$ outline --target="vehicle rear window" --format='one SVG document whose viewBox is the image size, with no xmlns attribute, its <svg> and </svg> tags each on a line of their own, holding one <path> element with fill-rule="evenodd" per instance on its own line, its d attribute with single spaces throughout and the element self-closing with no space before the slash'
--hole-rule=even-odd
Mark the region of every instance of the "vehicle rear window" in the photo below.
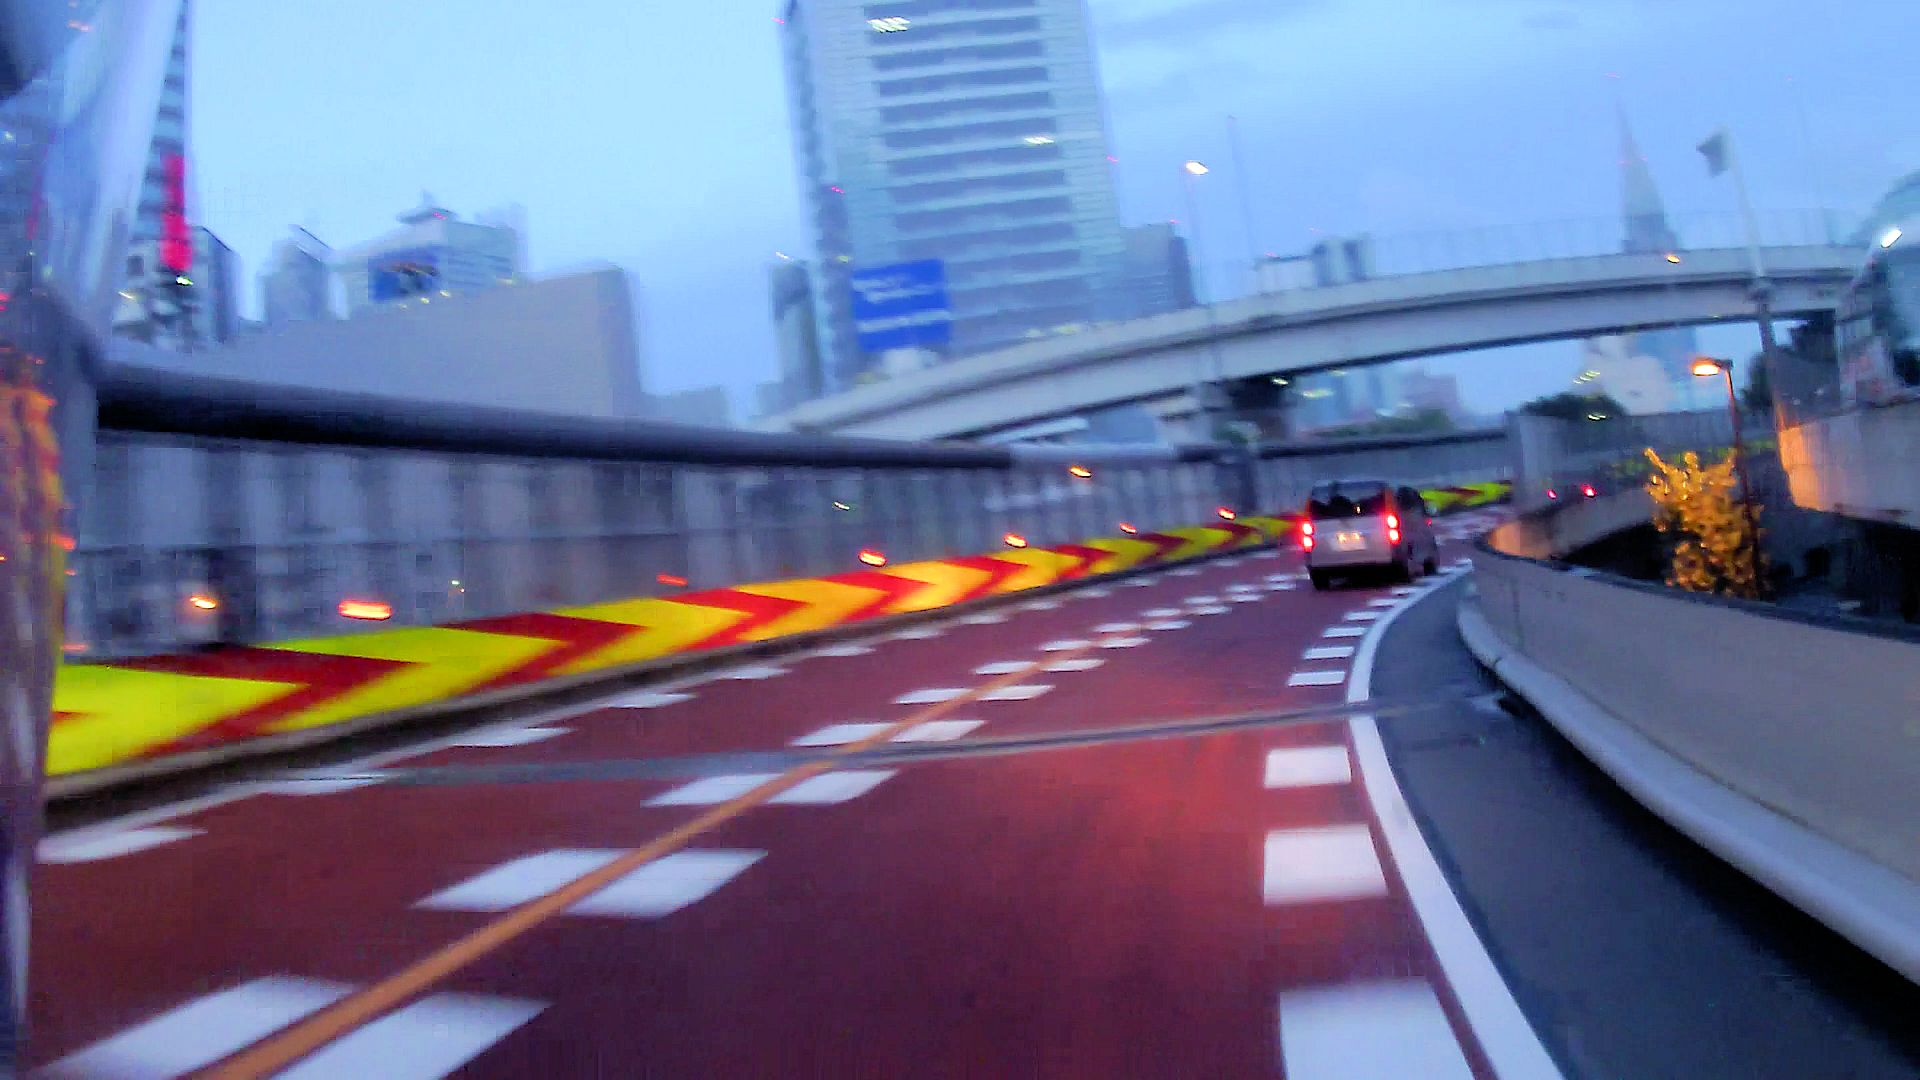
<svg viewBox="0 0 1920 1080">
<path fill-rule="evenodd" d="M 1387 510 L 1388 490 L 1386 484 L 1375 482 L 1319 485 L 1311 494 L 1308 509 L 1310 517 L 1317 519 L 1381 514 Z"/>
</svg>

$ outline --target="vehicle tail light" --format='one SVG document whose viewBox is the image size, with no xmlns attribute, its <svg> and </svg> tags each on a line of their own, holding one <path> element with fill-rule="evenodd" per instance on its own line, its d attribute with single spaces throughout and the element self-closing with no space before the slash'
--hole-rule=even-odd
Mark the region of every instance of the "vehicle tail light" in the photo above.
<svg viewBox="0 0 1920 1080">
<path fill-rule="evenodd" d="M 1557 490 L 1549 488 L 1546 493 L 1547 497 L 1551 500 L 1558 500 L 1558 495 Z"/>
<path fill-rule="evenodd" d="M 886 565 L 888 561 L 887 556 L 878 550 L 868 548 L 860 550 L 856 558 L 863 564 L 877 567 Z"/>
<path fill-rule="evenodd" d="M 1311 521 L 1303 521 L 1301 525 L 1301 541 L 1302 549 L 1306 551 L 1313 550 L 1315 543 L 1314 526 Z"/>
<path fill-rule="evenodd" d="M 1583 485 L 1582 492 L 1585 497 L 1592 498 L 1597 496 L 1596 488 L 1592 485 Z"/>
<path fill-rule="evenodd" d="M 1130 535 L 1134 535 L 1138 533 L 1138 527 L 1129 522 L 1119 522 L 1118 528 L 1124 533 Z"/>
<path fill-rule="evenodd" d="M 1008 532 L 1003 535 L 1003 542 L 1007 547 L 1019 549 L 1028 547 L 1029 543 L 1026 537 L 1018 533 L 1012 532 Z"/>
<path fill-rule="evenodd" d="M 1388 537 L 1390 544 L 1397 544 L 1401 538 L 1400 520 L 1396 514 L 1388 513 L 1385 519 Z"/>
</svg>

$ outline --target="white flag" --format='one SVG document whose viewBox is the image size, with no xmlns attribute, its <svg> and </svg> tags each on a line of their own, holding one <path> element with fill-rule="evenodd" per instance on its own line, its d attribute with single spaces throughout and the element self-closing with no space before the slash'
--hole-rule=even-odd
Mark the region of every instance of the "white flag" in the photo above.
<svg viewBox="0 0 1920 1080">
<path fill-rule="evenodd" d="M 1724 130 L 1719 130 L 1698 146 L 1698 151 L 1705 157 L 1710 177 L 1717 177 L 1729 168 L 1730 146 L 1728 135 Z"/>
</svg>

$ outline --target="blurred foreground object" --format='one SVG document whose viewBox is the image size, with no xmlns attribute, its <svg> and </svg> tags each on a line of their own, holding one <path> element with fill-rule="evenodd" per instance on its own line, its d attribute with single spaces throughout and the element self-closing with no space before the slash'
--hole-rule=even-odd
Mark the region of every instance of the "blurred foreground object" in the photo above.
<svg viewBox="0 0 1920 1080">
<path fill-rule="evenodd" d="M 180 0 L 88 0 L 65 5 L 38 0 L 0 0 L 0 725 L 0 1004 L 0 1075 L 14 1075 L 22 1055 L 27 969 L 28 887 L 41 819 L 41 785 L 51 685 L 60 654 L 66 550 L 71 550 L 82 493 L 74 487 L 91 460 L 94 413 L 92 377 L 128 253 L 128 237 L 149 155 L 168 47 L 180 13 Z"/>
</svg>

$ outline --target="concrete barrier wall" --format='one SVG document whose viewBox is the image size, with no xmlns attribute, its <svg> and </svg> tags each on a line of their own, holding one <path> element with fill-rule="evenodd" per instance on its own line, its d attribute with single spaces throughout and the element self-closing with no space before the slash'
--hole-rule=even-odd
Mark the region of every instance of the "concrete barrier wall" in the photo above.
<svg viewBox="0 0 1920 1080">
<path fill-rule="evenodd" d="M 1746 608 L 1496 554 L 1477 559 L 1480 610 L 1502 639 L 1654 742 L 1725 785 L 1919 882 L 1920 738 L 1914 729 L 1915 703 L 1920 701 L 1920 643 L 1763 615 Z"/>
<path fill-rule="evenodd" d="M 1477 601 L 1462 609 L 1461 630 L 1476 653 L 1640 800 L 1718 853 L 1912 978 L 1920 979 L 1920 773 L 1920 634 L 1852 619 L 1803 615 L 1754 604 L 1689 594 L 1526 556 L 1601 538 L 1607 515 L 1597 506 L 1587 519 L 1595 532 L 1574 538 L 1569 516 L 1554 525 L 1532 514 L 1493 531 L 1475 556 Z"/>
</svg>

